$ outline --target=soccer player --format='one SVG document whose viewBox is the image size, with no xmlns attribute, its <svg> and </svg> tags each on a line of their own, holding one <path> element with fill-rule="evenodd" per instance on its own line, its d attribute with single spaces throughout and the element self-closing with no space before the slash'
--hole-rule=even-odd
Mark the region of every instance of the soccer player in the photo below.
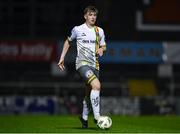
<svg viewBox="0 0 180 134">
<path fill-rule="evenodd" d="M 61 70 L 65 69 L 64 63 L 64 59 L 67 52 L 73 40 L 76 39 L 77 49 L 76 65 L 76 69 L 79 74 L 85 82 L 87 88 L 86 89 L 86 93 L 85 97 L 83 101 L 83 109 L 82 114 L 80 118 L 80 120 L 82 124 L 82 128 L 88 128 L 88 114 L 90 110 L 89 104 L 92 104 L 91 105 L 93 112 L 94 118 L 94 122 L 96 123 L 98 119 L 99 116 L 100 118 L 100 96 L 101 84 L 99 80 L 99 66 L 98 57 L 103 55 L 103 54 L 106 49 L 105 37 L 103 29 L 95 25 L 97 17 L 98 11 L 94 6 L 89 6 L 84 9 L 84 13 L 85 23 L 79 26 L 75 26 L 72 30 L 70 36 L 65 40 L 63 48 L 59 61 L 58 65 Z"/>
</svg>

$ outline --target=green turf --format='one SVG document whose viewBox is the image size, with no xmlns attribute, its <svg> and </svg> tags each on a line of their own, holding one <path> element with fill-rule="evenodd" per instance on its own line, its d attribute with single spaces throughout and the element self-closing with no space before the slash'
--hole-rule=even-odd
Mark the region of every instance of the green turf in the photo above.
<svg viewBox="0 0 180 134">
<path fill-rule="evenodd" d="M 35 116 L 29 115 L 25 115 L 27 116 L 0 116 L 0 132 L 7 132 L 5 133 L 14 132 L 19 133 L 24 132 L 33 133 L 35 132 L 50 133 L 48 132 L 57 133 L 55 132 L 62 133 L 72 132 L 77 133 L 106 133 L 104 132 L 111 133 L 117 132 L 128 133 L 148 133 L 146 132 L 158 133 L 162 132 L 163 133 L 180 133 L 180 117 L 178 116 L 142 116 L 138 117 L 128 116 L 111 116 L 113 121 L 113 123 L 112 127 L 108 130 L 104 130 L 98 129 L 94 123 L 93 124 L 93 119 L 94 118 L 90 117 L 89 122 L 89 128 L 87 129 L 81 129 L 81 126 L 77 116 L 61 116 L 33 115 Z"/>
</svg>

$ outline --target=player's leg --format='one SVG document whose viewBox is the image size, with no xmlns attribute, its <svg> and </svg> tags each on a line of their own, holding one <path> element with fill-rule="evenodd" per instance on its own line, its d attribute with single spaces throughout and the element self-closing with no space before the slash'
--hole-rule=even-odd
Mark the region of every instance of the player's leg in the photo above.
<svg viewBox="0 0 180 134">
<path fill-rule="evenodd" d="M 90 94 L 90 98 L 93 111 L 94 117 L 95 121 L 96 120 L 99 118 L 100 114 L 100 96 L 101 84 L 98 78 L 94 78 L 96 79 L 92 80 L 90 84 L 92 88 Z"/>
<path fill-rule="evenodd" d="M 86 91 L 86 95 L 83 101 L 83 108 L 82 117 L 81 121 L 83 125 L 84 123 L 83 128 L 87 128 L 88 126 L 87 119 L 88 121 L 88 116 L 90 109 L 90 108 L 92 106 L 93 113 L 94 117 L 95 120 L 94 120 L 96 124 L 98 118 L 100 115 L 100 93 L 101 85 L 98 79 L 96 77 L 95 79 L 91 81 L 89 86 L 87 86 Z M 90 103 L 92 105 L 90 106 Z M 91 103 L 90 102 L 88 101 L 91 101 Z"/>
<path fill-rule="evenodd" d="M 83 100 L 83 106 L 82 115 L 80 116 L 80 120 L 82 124 L 82 128 L 88 128 L 88 115 L 90 111 L 90 95 L 91 87 L 88 85 L 86 85 L 85 94 L 85 96 Z"/>
<path fill-rule="evenodd" d="M 85 96 L 83 100 L 83 106 L 82 117 L 84 120 L 88 120 L 88 115 L 90 111 L 90 92 L 91 88 L 87 85 L 86 84 L 85 95 Z"/>
<path fill-rule="evenodd" d="M 89 84 L 86 83 L 85 94 L 85 96 L 83 100 L 83 107 L 81 116 L 79 118 L 81 122 L 82 126 L 82 128 L 88 128 L 88 122 L 89 106 L 90 101 L 89 98 L 91 89 Z M 77 71 L 81 78 L 86 82 L 88 79 L 86 73 L 88 72 L 89 68 L 88 66 L 84 66 L 80 67 Z"/>
<path fill-rule="evenodd" d="M 89 96 L 90 98 L 91 103 L 93 102 L 95 104 L 90 104 L 92 105 L 93 113 L 94 113 L 94 117 L 96 120 L 99 116 L 99 110 L 100 112 L 99 107 L 100 107 L 99 104 L 100 99 L 99 95 L 100 91 L 100 83 L 98 79 L 99 75 L 99 71 L 96 70 L 88 66 L 83 66 L 81 67 L 77 70 L 82 79 L 86 82 L 87 85 L 89 85 L 89 88 L 87 89 L 86 90 L 86 95 Z M 83 101 L 83 113 L 81 118 L 80 116 L 80 118 L 82 125 L 83 128 L 86 128 L 84 124 L 86 124 L 87 121 L 84 119 L 87 119 L 89 111 L 88 104 L 88 99 L 89 99 L 87 96 L 87 100 L 85 101 Z M 90 90 L 88 89 L 90 88 Z M 87 111 L 88 109 L 88 113 Z M 84 115 L 86 116 L 83 116 Z"/>
</svg>

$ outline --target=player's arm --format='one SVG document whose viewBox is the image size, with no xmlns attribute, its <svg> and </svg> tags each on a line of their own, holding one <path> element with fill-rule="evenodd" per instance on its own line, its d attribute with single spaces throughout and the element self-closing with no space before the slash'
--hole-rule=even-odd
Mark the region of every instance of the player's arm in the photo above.
<svg viewBox="0 0 180 134">
<path fill-rule="evenodd" d="M 104 46 L 100 46 L 98 49 L 96 53 L 100 56 L 102 56 L 104 52 L 105 50 L 106 52 L 106 45 L 102 45 Z"/>
<path fill-rule="evenodd" d="M 99 44 L 100 42 L 99 47 L 97 51 L 97 54 L 100 56 L 102 56 L 105 51 L 106 51 L 106 47 L 105 38 L 104 32 L 102 29 L 100 32 L 100 39 Z"/>
<path fill-rule="evenodd" d="M 61 70 L 64 70 L 65 69 L 64 62 L 65 57 L 67 52 L 68 52 L 70 46 L 69 41 L 67 38 L 64 43 L 62 52 L 59 60 L 58 65 Z"/>
<path fill-rule="evenodd" d="M 76 37 L 76 27 L 74 27 L 71 32 L 71 36 L 70 36 L 66 39 L 64 43 L 62 52 L 59 60 L 58 65 L 61 70 L 64 70 L 65 69 L 64 62 L 64 61 L 66 54 L 67 53 L 70 46 L 70 42 L 72 42 Z"/>
</svg>

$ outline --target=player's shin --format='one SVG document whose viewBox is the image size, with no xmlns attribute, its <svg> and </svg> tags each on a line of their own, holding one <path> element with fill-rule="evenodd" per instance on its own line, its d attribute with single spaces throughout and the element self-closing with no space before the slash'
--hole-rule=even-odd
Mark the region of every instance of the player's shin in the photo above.
<svg viewBox="0 0 180 134">
<path fill-rule="evenodd" d="M 100 90 L 96 90 L 92 89 L 90 94 L 90 98 L 93 111 L 94 116 L 94 120 L 95 118 L 97 120 L 100 115 Z"/>
</svg>

